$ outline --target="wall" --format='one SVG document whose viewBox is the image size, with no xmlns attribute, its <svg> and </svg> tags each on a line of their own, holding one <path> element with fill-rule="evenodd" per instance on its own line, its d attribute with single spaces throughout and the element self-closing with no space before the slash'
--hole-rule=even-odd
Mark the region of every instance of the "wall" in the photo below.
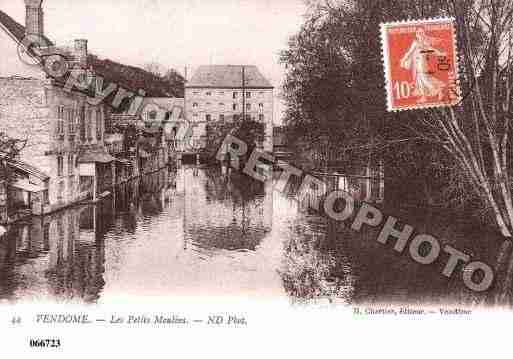
<svg viewBox="0 0 513 359">
<path fill-rule="evenodd" d="M 45 171 L 49 170 L 50 165 L 44 153 L 49 150 L 49 131 L 50 121 L 49 117 L 50 113 L 47 106 L 44 88 L 44 81 L 40 80 L 30 79 L 25 80 L 0 78 L 0 128 L 11 137 L 21 139 L 27 139 L 28 141 L 26 146 L 22 153 L 22 160 Z"/>
<path fill-rule="evenodd" d="M 187 120 L 199 123 L 205 123 L 207 114 L 211 115 L 211 121 L 219 120 L 221 114 L 224 114 L 226 120 L 231 120 L 234 114 L 240 115 L 242 112 L 243 102 L 242 89 L 210 89 L 204 88 L 200 89 L 192 88 L 186 88 L 186 92 L 185 103 Z M 261 89 L 247 88 L 246 91 L 251 93 L 250 97 L 246 96 L 246 104 L 251 104 L 251 109 L 245 113 L 255 120 L 259 120 L 259 115 L 263 114 L 266 125 L 265 134 L 266 139 L 264 148 L 269 151 L 272 151 L 272 137 L 274 100 L 273 89 Z M 204 126 L 200 126 L 196 132 L 194 137 L 204 135 Z M 233 104 L 237 104 L 237 110 L 233 110 Z M 235 99 L 232 97 L 234 92 L 238 93 Z M 263 104 L 262 110 L 258 104 Z M 194 107 L 195 102 L 198 106 Z"/>
<path fill-rule="evenodd" d="M 11 137 L 28 140 L 27 145 L 21 153 L 21 160 L 41 170 L 50 176 L 49 187 L 49 199 L 51 205 L 44 211 L 50 211 L 76 201 L 80 199 L 77 161 L 81 144 L 92 144 L 103 145 L 104 129 L 104 122 L 103 105 L 94 107 L 87 104 L 86 95 L 75 92 L 70 92 L 53 85 L 50 80 L 0 78 L 0 128 Z M 85 138 L 81 140 L 80 132 L 79 109 L 83 106 L 85 110 L 85 122 L 86 134 Z M 59 108 L 69 111 L 70 117 L 63 116 L 61 133 L 58 131 L 59 125 Z M 62 176 L 58 172 L 58 156 L 62 156 Z M 73 119 L 74 127 L 70 128 L 70 119 Z M 97 137 L 97 125 L 101 136 Z"/>
<path fill-rule="evenodd" d="M 4 223 L 6 222 L 8 218 L 7 207 L 7 191 L 6 187 L 5 182 L 4 182 L 0 180 L 0 224 Z"/>
<path fill-rule="evenodd" d="M 50 175 L 50 203 L 57 207 L 80 200 L 79 177 L 79 172 L 77 164 L 81 145 L 103 145 L 104 133 L 104 112 L 103 105 L 91 106 L 87 103 L 87 96 L 81 93 L 67 91 L 57 86 L 46 86 L 46 94 L 50 120 L 49 126 L 50 148 L 46 156 L 51 163 L 48 174 Z M 58 132 L 59 114 L 59 108 L 70 114 L 62 116 L 62 131 Z M 58 172 L 58 157 L 62 157 L 63 163 L 61 177 Z M 82 108 L 84 112 L 84 123 L 82 127 L 80 120 Z M 101 135 L 97 138 L 97 125 Z M 69 127 L 72 120 L 73 126 Z"/>
<path fill-rule="evenodd" d="M 33 78 L 43 80 L 46 76 L 38 67 L 22 62 L 18 52 L 18 44 L 6 31 L 0 23 L 0 54 L 2 54 L 2 59 L 0 62 L 0 77 L 8 77 L 17 76 L 27 78 Z"/>
</svg>

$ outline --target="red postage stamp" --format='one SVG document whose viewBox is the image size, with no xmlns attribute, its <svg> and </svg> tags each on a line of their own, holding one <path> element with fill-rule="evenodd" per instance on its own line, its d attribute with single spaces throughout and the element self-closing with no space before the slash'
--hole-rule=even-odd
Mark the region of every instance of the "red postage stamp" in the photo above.
<svg viewBox="0 0 513 359">
<path fill-rule="evenodd" d="M 381 32 L 385 70 L 385 82 L 387 94 L 387 103 L 388 111 L 394 111 L 456 105 L 460 100 L 460 91 L 458 83 L 458 62 L 454 19 L 449 18 L 433 19 L 387 23 L 381 24 Z"/>
</svg>

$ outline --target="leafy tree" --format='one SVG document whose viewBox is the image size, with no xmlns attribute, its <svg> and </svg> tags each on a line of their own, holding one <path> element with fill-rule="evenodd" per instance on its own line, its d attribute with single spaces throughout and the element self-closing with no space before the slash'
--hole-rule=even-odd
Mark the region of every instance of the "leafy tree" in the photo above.
<svg viewBox="0 0 513 359">
<path fill-rule="evenodd" d="M 181 96 L 183 96 L 183 91 L 185 84 L 185 78 L 179 73 L 175 70 L 174 69 L 170 69 L 165 72 L 163 79 L 167 81 L 173 88 L 180 89 L 182 90 Z"/>
<path fill-rule="evenodd" d="M 165 73 L 165 67 L 157 62 L 153 61 L 153 62 L 146 63 L 143 67 L 144 70 L 158 77 L 163 77 Z"/>
<path fill-rule="evenodd" d="M 8 187 L 15 179 L 16 174 L 11 169 L 9 162 L 15 160 L 19 155 L 21 151 L 25 148 L 27 141 L 23 140 L 15 139 L 0 131 L 0 185 L 3 189 L 5 196 L 6 206 L 4 210 L 7 211 L 9 203 L 10 204 Z M 4 217 L 6 213 L 2 214 L 0 210 L 0 219 L 8 219 Z"/>
<path fill-rule="evenodd" d="M 156 62 L 150 62 L 143 66 L 144 70 L 162 79 L 169 83 L 171 88 L 175 89 L 177 92 L 176 97 L 184 97 L 184 92 L 185 78 L 178 72 L 172 68 L 166 69 L 166 67 Z"/>
<path fill-rule="evenodd" d="M 289 143 L 295 148 L 294 152 L 303 157 L 299 162 L 305 167 L 329 168 L 334 167 L 349 173 L 384 158 L 386 172 L 395 174 L 386 178 L 390 186 L 397 182 L 397 189 L 403 189 L 404 176 L 409 177 L 415 173 L 422 186 L 431 194 L 433 187 L 440 187 L 440 184 L 425 183 L 435 169 L 452 167 L 450 161 L 431 142 L 427 142 L 405 125 L 404 114 L 399 115 L 386 112 L 386 105 L 381 45 L 379 31 L 381 22 L 410 17 L 412 4 L 408 1 L 361 0 L 357 1 L 309 1 L 306 21 L 298 33 L 290 39 L 288 48 L 281 53 L 281 60 L 287 69 L 283 95 L 288 105 L 285 121 Z M 428 1 L 424 7 L 424 16 L 440 15 L 441 9 L 437 1 Z M 416 144 L 423 146 L 423 152 L 417 151 Z"/>
<path fill-rule="evenodd" d="M 264 124 L 249 118 L 243 120 L 242 115 L 226 120 L 219 120 L 210 122 L 207 126 L 207 143 L 206 150 L 211 155 L 215 155 L 220 148 L 226 136 L 230 134 L 245 142 L 248 146 L 248 154 L 256 147 L 264 141 Z"/>
<path fill-rule="evenodd" d="M 27 141 L 13 138 L 2 132 L 0 132 L 0 162 L 2 165 L 0 168 L 0 181 L 6 181 L 8 182 L 13 179 L 13 173 L 9 169 L 8 162 L 13 160 L 17 158 L 22 150 L 25 148 Z"/>
<path fill-rule="evenodd" d="M 288 69 L 284 88 L 285 98 L 289 106 L 286 121 L 292 141 L 312 147 L 321 142 L 336 143 L 340 148 L 354 147 L 381 153 L 389 159 L 384 166 L 394 174 L 386 176 L 388 182 L 399 174 L 406 179 L 416 176 L 425 180 L 432 189 L 437 189 L 451 204 L 460 203 L 477 208 L 504 238 L 498 260 L 498 267 L 510 268 L 505 275 L 505 287 L 508 291 L 513 281 L 513 257 L 511 253 L 513 232 L 512 165 L 510 139 L 511 135 L 513 72 L 513 2 L 509 0 L 468 0 L 440 1 L 378 0 L 318 1 L 310 0 L 308 16 L 302 28 L 290 41 L 288 49 L 282 53 L 282 60 Z M 455 18 L 460 62 L 459 81 L 463 100 L 455 106 L 390 114 L 385 111 L 385 91 L 379 39 L 379 26 L 381 22 L 433 17 L 448 16 Z M 376 133 L 382 139 L 373 143 Z M 357 156 L 353 150 L 348 157 Z"/>
</svg>

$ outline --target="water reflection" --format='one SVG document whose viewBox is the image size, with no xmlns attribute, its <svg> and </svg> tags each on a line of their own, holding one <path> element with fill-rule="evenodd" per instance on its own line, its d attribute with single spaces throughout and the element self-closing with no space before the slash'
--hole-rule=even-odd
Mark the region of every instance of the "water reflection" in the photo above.
<svg viewBox="0 0 513 359">
<path fill-rule="evenodd" d="M 285 242 L 283 263 L 280 271 L 283 279 L 285 289 L 294 301 L 305 302 L 324 300 L 332 302 L 350 303 L 353 293 L 353 284 L 352 268 L 347 257 L 343 254 L 334 253 L 335 248 L 329 247 L 329 238 L 327 234 L 327 229 L 321 218 L 310 218 L 306 217 L 294 225 L 289 239 Z"/>
<path fill-rule="evenodd" d="M 183 170 L 179 185 L 179 194 L 184 196 L 184 213 L 185 241 L 209 251 L 222 250 L 240 251 L 244 250 L 255 251 L 265 236 L 270 230 L 272 218 L 272 192 L 267 194 L 266 198 L 263 184 L 240 175 L 222 176 L 220 172 L 214 169 L 209 171 L 198 171 L 190 168 Z"/>
<path fill-rule="evenodd" d="M 10 228 L 0 243 L 0 284 L 0 298 L 9 301 L 15 301 L 29 297 L 40 299 L 56 298 L 66 300 L 71 300 L 78 298 L 86 302 L 96 302 L 103 286 L 104 258 L 102 239 L 94 233 L 96 228 L 91 224 L 94 220 L 94 208 L 77 207 L 43 218 L 34 218 L 27 223 L 18 224 Z"/>
<path fill-rule="evenodd" d="M 173 172 L 162 171 L 122 185 L 109 199 L 95 205 L 77 206 L 43 218 L 36 218 L 10 227 L 5 235 L 0 238 L 0 301 L 8 302 L 45 300 L 90 303 L 114 301 L 119 295 L 152 296 L 201 295 L 287 296 L 296 302 L 365 303 L 455 303 L 472 305 L 485 302 L 488 297 L 470 292 L 456 276 L 449 280 L 441 275 L 443 263 L 426 267 L 412 262 L 410 258 L 376 242 L 377 232 L 368 230 L 357 233 L 317 215 L 300 211 L 297 202 L 286 195 L 274 193 L 272 183 L 261 184 L 236 173 L 227 174 L 216 168 L 201 168 L 184 166 Z M 497 249 L 481 239 L 483 233 L 463 225 L 431 216 L 395 213 L 398 218 L 408 218 L 408 222 L 421 230 L 443 238 L 481 259 L 493 263 L 486 253 L 497 253 Z"/>
<path fill-rule="evenodd" d="M 181 167 L 177 173 L 162 171 L 122 186 L 108 199 L 95 205 L 79 206 L 52 215 L 11 226 L 0 242 L 0 300 L 9 301 L 51 299 L 49 300 L 95 303 L 101 298 L 114 297 L 118 294 L 161 295 L 196 293 L 216 288 L 220 294 L 227 290 L 235 294 L 241 286 L 251 291 L 267 291 L 266 284 L 270 276 L 279 284 L 279 278 L 275 271 L 264 266 L 266 245 L 261 244 L 272 229 L 272 188 L 238 175 L 223 176 L 218 169 L 199 169 L 195 167 Z M 201 264 L 208 259 L 208 267 Z M 240 281 L 231 281 L 238 276 Z"/>
</svg>

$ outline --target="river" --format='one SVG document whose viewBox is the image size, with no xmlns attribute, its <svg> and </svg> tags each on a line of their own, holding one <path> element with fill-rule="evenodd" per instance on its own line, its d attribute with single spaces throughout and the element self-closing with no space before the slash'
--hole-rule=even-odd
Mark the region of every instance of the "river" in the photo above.
<svg viewBox="0 0 513 359">
<path fill-rule="evenodd" d="M 455 304 L 469 306 L 485 303 L 491 295 L 473 293 L 463 285 L 458 275 L 448 279 L 441 275 L 444 262 L 426 266 L 415 263 L 408 256 L 376 242 L 374 231 L 352 232 L 342 224 L 331 222 L 319 215 L 300 210 L 293 196 L 275 192 L 271 182 L 264 184 L 249 179 L 237 173 L 224 176 L 219 168 L 184 166 L 174 172 L 162 171 L 119 187 L 114 195 L 95 205 L 79 205 L 42 218 L 36 217 L 9 227 L 7 233 L 0 238 L 0 302 L 9 303 L 41 301 L 91 303 L 113 300 L 118 296 L 226 296 L 287 298 L 294 303 L 334 303 L 347 304 L 364 303 Z M 485 259 L 494 257 L 498 248 L 483 245 L 481 233 L 444 219 L 435 214 L 423 212 L 414 216 L 409 213 L 396 213 L 427 232 L 456 242 L 474 255 L 482 253 Z"/>
</svg>

